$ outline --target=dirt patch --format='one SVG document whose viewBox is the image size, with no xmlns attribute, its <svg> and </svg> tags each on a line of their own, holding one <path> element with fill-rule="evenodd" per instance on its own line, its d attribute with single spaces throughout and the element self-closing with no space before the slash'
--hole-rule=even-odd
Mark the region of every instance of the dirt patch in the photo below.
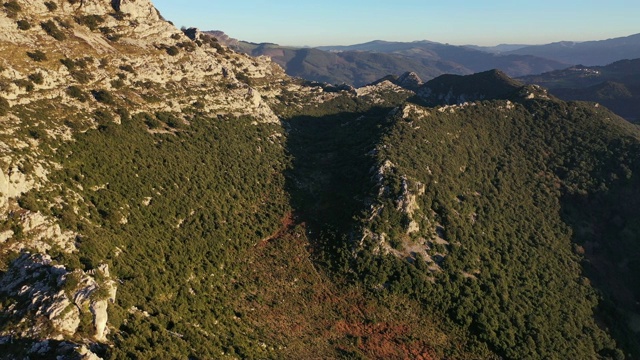
<svg viewBox="0 0 640 360">
<path fill-rule="evenodd" d="M 314 264 L 310 245 L 306 237 L 307 230 L 303 224 L 294 225 L 289 213 L 282 221 L 283 227 L 275 234 L 265 239 L 253 248 L 247 259 L 247 267 L 243 277 L 243 293 L 238 296 L 237 306 L 244 322 L 249 322 L 256 333 L 274 353 L 275 358 L 297 359 L 365 358 L 370 359 L 417 359 L 428 360 L 442 358 L 442 354 L 435 349 L 447 348 L 450 341 L 439 329 L 420 304 L 390 295 L 380 300 L 358 287 L 348 285 L 339 279 L 332 279 Z"/>
</svg>

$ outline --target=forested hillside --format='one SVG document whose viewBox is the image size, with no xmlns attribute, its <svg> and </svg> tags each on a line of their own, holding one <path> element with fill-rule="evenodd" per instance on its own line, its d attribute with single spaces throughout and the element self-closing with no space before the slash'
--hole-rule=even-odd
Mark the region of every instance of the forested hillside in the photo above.
<svg viewBox="0 0 640 360">
<path fill-rule="evenodd" d="M 639 273 L 640 134 L 637 128 L 597 104 L 559 101 L 540 87 L 525 86 L 496 70 L 470 76 L 443 76 L 411 90 L 385 80 L 357 89 L 292 79 L 267 59 L 239 55 L 196 29 L 178 30 L 160 16 L 149 1 L 97 1 L 9 2 L 3 4 L 1 19 L 0 176 L 0 358 L 143 359 L 630 359 L 638 359 Z"/>
</svg>

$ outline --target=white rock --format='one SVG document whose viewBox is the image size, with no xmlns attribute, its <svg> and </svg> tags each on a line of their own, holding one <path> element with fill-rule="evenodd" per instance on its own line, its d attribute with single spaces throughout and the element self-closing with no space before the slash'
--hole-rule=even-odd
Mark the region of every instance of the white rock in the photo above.
<svg viewBox="0 0 640 360">
<path fill-rule="evenodd" d="M 95 337 L 98 341 L 105 341 L 107 340 L 106 336 L 108 332 L 107 324 L 108 318 L 107 310 L 108 306 L 107 300 L 99 300 L 92 303 L 91 307 L 91 311 L 94 317 L 94 324 L 96 332 Z"/>
<path fill-rule="evenodd" d="M 5 230 L 7 231 L 0 232 L 0 244 L 4 243 L 5 242 L 11 238 L 14 234 L 15 233 L 11 230 Z M 0 207 L 1 209 L 1 205 Z"/>
</svg>

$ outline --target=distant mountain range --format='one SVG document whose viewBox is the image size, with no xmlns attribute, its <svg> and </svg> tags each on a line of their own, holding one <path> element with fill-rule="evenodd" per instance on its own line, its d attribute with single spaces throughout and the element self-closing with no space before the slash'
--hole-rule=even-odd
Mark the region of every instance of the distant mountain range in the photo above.
<svg viewBox="0 0 640 360">
<path fill-rule="evenodd" d="M 531 84 L 537 84 L 548 88 L 552 94 L 564 100 L 575 100 L 594 101 L 602 104 L 628 120 L 636 123 L 640 117 L 640 59 L 633 60 L 621 60 L 605 66 L 574 66 L 566 69 L 549 72 L 539 75 L 533 75 L 519 78 L 523 81 Z"/>
<path fill-rule="evenodd" d="M 569 64 L 528 55 L 508 55 L 496 54 L 463 46 L 456 46 L 425 41 L 407 43 L 397 42 L 374 41 L 369 43 L 343 47 L 296 48 L 267 43 L 257 44 L 236 40 L 219 31 L 207 32 L 234 50 L 254 56 L 269 56 L 275 62 L 284 68 L 288 75 L 315 81 L 334 83 L 345 83 L 356 87 L 368 84 L 388 75 L 399 75 L 408 71 L 415 72 L 420 78 L 428 80 L 446 73 L 465 75 L 497 68 L 503 71 L 510 76 L 521 76 L 566 68 Z"/>
<path fill-rule="evenodd" d="M 524 47 L 505 53 L 513 55 L 531 55 L 566 63 L 573 64 L 580 64 L 589 66 L 606 65 L 619 60 L 640 58 L 640 34 L 630 35 L 630 36 L 598 41 L 576 42 L 565 41 L 542 45 Z"/>
<path fill-rule="evenodd" d="M 314 48 L 302 48 L 288 47 L 270 43 L 257 44 L 234 39 L 219 31 L 210 31 L 209 33 L 234 50 L 254 56 L 267 56 L 284 68 L 289 75 L 315 81 L 339 84 L 343 83 L 357 87 L 368 84 L 388 75 L 398 75 L 408 72 L 415 72 L 421 79 L 428 80 L 443 74 L 466 75 L 498 68 L 510 77 L 518 77 L 564 69 L 574 64 L 595 65 L 605 65 L 618 60 L 640 58 L 640 34 L 607 40 L 582 42 L 562 42 L 536 46 L 509 44 L 503 44 L 493 47 L 469 46 L 457 46 L 429 41 L 401 42 L 376 41 L 346 46 L 326 46 Z"/>
</svg>

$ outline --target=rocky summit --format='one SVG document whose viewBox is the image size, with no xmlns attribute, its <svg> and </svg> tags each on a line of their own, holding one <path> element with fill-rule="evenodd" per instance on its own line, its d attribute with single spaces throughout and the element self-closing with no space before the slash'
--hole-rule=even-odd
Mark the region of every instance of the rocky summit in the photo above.
<svg viewBox="0 0 640 360">
<path fill-rule="evenodd" d="M 333 358 L 394 359 L 632 359 L 638 357 L 639 275 L 640 131 L 597 103 L 561 101 L 538 86 L 525 85 L 496 70 L 465 76 L 444 75 L 425 83 L 414 73 L 386 77 L 361 88 L 292 79 L 268 58 L 240 54 L 195 28 L 178 29 L 163 18 L 148 0 L 95 0 L 21 1 L 3 1 L 0 15 L 0 359 L 128 359 L 132 358 L 247 359 Z"/>
</svg>

